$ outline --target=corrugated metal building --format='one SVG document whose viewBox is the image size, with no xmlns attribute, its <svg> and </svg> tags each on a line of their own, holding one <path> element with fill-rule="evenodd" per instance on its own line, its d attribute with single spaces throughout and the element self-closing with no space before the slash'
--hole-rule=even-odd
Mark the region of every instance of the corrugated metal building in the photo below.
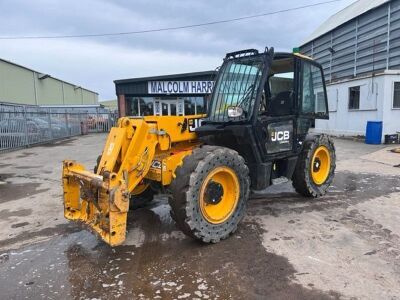
<svg viewBox="0 0 400 300">
<path fill-rule="evenodd" d="M 331 17 L 324 23 L 308 38 L 303 42 L 300 48 L 302 53 L 312 57 L 323 65 L 327 86 L 330 114 L 330 121 L 316 121 L 316 128 L 322 131 L 339 134 L 364 134 L 367 121 L 372 120 L 383 121 L 384 134 L 391 134 L 400 131 L 400 72 L 400 0 L 359 0 Z"/>
<path fill-rule="evenodd" d="M 90 104 L 98 104 L 98 93 L 89 90 L 81 87 L 58 79 L 51 76 L 5 60 L 0 59 L 0 102 L 7 102 L 19 104 L 42 105 L 67 105 Z"/>
</svg>

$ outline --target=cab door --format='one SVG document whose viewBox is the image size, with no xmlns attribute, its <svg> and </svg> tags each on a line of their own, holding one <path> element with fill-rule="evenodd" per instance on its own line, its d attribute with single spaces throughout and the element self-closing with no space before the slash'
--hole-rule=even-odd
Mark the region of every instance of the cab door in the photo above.
<svg viewBox="0 0 400 300">
<path fill-rule="evenodd" d="M 301 65 L 299 77 L 299 88 L 297 105 L 298 107 L 297 131 L 299 136 L 299 140 L 303 141 L 308 132 L 309 128 L 315 126 L 315 119 L 329 119 L 328 104 L 325 81 L 322 67 L 317 63 L 311 60 L 305 59 L 299 59 Z"/>
<path fill-rule="evenodd" d="M 261 146 L 265 159 L 268 161 L 287 156 L 289 152 L 293 151 L 295 138 L 296 118 L 297 81 L 297 59 L 292 55 L 274 58 L 269 76 L 268 76 L 264 90 L 264 100 L 263 109 L 259 113 L 259 121 L 261 124 L 257 127 L 261 129 L 259 136 L 262 142 Z"/>
</svg>

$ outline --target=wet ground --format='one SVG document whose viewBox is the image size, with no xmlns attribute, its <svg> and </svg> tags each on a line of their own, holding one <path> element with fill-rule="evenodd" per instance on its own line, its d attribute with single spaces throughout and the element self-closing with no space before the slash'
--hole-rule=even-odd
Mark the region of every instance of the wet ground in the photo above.
<svg viewBox="0 0 400 300">
<path fill-rule="evenodd" d="M 9 299 L 246 299 L 400 299 L 400 168 L 392 167 L 400 162 L 400 154 L 391 153 L 384 146 L 369 146 L 354 141 L 336 140 L 338 164 L 334 185 L 326 196 L 317 200 L 304 199 L 295 193 L 289 184 L 271 187 L 266 193 L 253 195 L 249 203 L 247 217 L 232 237 L 216 245 L 204 245 L 185 237 L 175 226 L 169 215 L 169 209 L 163 197 L 156 198 L 150 206 L 130 212 L 126 245 L 111 249 L 93 235 L 76 224 L 65 221 L 63 217 L 60 180 L 61 162 L 63 158 L 74 158 L 92 167 L 104 141 L 106 135 L 93 135 L 74 139 L 56 146 L 38 147 L 0 154 L 0 299 Z"/>
</svg>

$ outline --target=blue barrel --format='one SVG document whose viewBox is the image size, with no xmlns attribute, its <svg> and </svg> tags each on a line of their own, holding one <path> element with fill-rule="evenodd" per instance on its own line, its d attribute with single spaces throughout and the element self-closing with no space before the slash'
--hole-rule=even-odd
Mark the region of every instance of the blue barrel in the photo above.
<svg viewBox="0 0 400 300">
<path fill-rule="evenodd" d="M 381 144 L 382 138 L 382 131 L 383 125 L 382 121 L 369 121 L 367 122 L 366 131 L 366 138 L 365 140 L 366 144 Z"/>
</svg>

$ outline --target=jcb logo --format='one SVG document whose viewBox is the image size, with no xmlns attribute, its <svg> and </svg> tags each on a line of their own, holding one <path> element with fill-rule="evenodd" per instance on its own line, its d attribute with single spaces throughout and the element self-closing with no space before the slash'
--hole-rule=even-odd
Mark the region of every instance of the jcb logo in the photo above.
<svg viewBox="0 0 400 300">
<path fill-rule="evenodd" d="M 189 119 L 189 132 L 194 132 L 196 128 L 200 127 L 203 119 Z"/>
<path fill-rule="evenodd" d="M 151 168 L 156 169 L 161 169 L 162 164 L 161 161 L 155 160 L 153 160 L 151 166 Z"/>
<path fill-rule="evenodd" d="M 286 141 L 290 139 L 290 132 L 288 131 L 276 131 L 278 132 L 273 132 L 271 136 L 271 141 L 275 142 L 276 141 Z"/>
</svg>

